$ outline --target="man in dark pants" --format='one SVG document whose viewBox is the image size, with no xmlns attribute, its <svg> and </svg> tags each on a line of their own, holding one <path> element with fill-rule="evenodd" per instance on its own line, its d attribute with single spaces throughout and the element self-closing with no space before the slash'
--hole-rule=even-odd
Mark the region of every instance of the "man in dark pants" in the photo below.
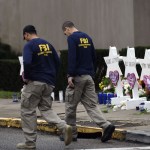
<svg viewBox="0 0 150 150">
<path fill-rule="evenodd" d="M 57 53 L 54 48 L 50 43 L 45 40 L 38 37 L 37 34 L 35 27 L 31 25 L 27 25 L 23 30 L 23 36 L 24 38 L 27 42 L 24 47 L 23 54 L 24 75 L 23 79 L 26 85 L 24 87 L 22 91 L 21 100 L 21 115 L 22 127 L 25 137 L 25 141 L 26 142 L 17 144 L 17 148 L 20 149 L 35 149 L 36 147 L 37 129 L 37 123 L 36 108 L 38 107 L 42 116 L 48 123 L 52 123 L 56 125 L 61 132 L 62 132 L 65 139 L 65 145 L 67 145 L 71 143 L 72 139 L 72 127 L 66 124 L 66 122 L 60 119 L 57 115 L 52 109 L 52 103 L 51 94 L 55 85 L 56 75 L 57 74 L 60 63 L 59 57 L 58 57 Z"/>
<path fill-rule="evenodd" d="M 77 137 L 76 118 L 76 110 L 79 103 L 80 102 L 82 103 L 91 119 L 98 125 L 103 128 L 104 131 L 101 140 L 103 142 L 110 140 L 115 129 L 115 126 L 113 125 L 104 118 L 98 106 L 98 98 L 96 93 L 95 92 L 95 85 L 92 78 L 94 76 L 95 72 L 96 64 L 95 51 L 94 46 L 92 40 L 87 34 L 77 30 L 73 23 L 71 21 L 67 21 L 62 25 L 62 29 L 65 35 L 67 35 L 68 39 L 67 38 L 68 44 L 68 86 L 66 90 L 65 100 L 66 114 L 66 122 L 73 127 L 73 141 L 77 141 Z M 62 136 L 60 139 L 63 140 Z"/>
</svg>

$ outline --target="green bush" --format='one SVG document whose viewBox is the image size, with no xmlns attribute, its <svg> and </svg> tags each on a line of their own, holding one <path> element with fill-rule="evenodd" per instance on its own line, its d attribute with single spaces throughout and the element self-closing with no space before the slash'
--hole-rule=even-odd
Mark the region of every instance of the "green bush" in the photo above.
<svg viewBox="0 0 150 150">
<path fill-rule="evenodd" d="M 95 77 L 94 79 L 95 85 L 96 90 L 99 90 L 99 84 L 104 76 L 106 75 L 106 72 L 107 66 L 103 57 L 105 57 L 109 55 L 109 50 L 107 49 L 97 49 L 96 52 L 96 62 L 97 66 L 96 69 L 97 67 Z"/>
<path fill-rule="evenodd" d="M 67 83 L 67 70 L 68 56 L 68 51 L 66 50 L 61 50 L 60 53 L 60 57 L 61 63 L 57 78 L 56 85 L 55 89 L 54 89 L 56 96 L 58 96 L 58 92 L 61 90 L 62 90 L 64 94 L 66 89 Z"/>
<path fill-rule="evenodd" d="M 106 75 L 106 72 L 107 66 L 105 62 L 103 57 L 105 57 L 109 55 L 109 50 L 107 49 L 97 49 L 96 51 L 96 55 L 97 67 L 95 77 L 94 79 L 96 90 L 99 91 L 99 84 L 104 76 Z M 67 72 L 67 62 L 68 64 L 67 58 L 68 54 L 67 50 L 62 50 L 61 53 L 60 57 L 61 59 L 61 67 L 60 72 L 58 78 L 58 82 L 56 88 L 59 87 L 58 89 L 61 90 L 65 91 L 67 84 L 67 76 L 66 78 Z M 144 47 L 138 46 L 140 47 L 135 47 L 135 54 L 136 58 L 144 58 L 145 51 L 146 47 L 147 49 L 150 48 L 149 46 L 145 47 Z M 121 61 L 120 60 L 119 65 L 124 76 L 125 71 L 125 67 L 123 61 Z M 120 56 L 126 56 L 127 52 L 127 48 L 124 48 L 119 51 Z M 139 77 L 141 73 L 141 67 L 138 63 L 136 66 Z"/>
<path fill-rule="evenodd" d="M 23 85 L 21 77 L 19 76 L 20 68 L 20 64 L 18 58 L 16 59 L 11 60 L 5 59 L 6 60 L 0 59 L 0 90 L 11 91 L 20 91 Z M 57 81 L 55 89 L 56 94 L 58 95 L 58 91 L 61 90 L 65 91 L 67 84 L 67 68 L 68 58 L 67 60 L 68 55 L 68 51 L 66 50 L 61 50 L 60 52 L 61 66 L 58 74 Z M 108 56 L 109 52 L 109 50 L 107 49 L 97 49 L 96 52 L 97 67 L 96 74 L 94 79 L 96 88 L 96 90 L 99 90 L 99 84 L 104 76 L 106 75 L 106 71 L 107 67 L 106 65 L 103 57 Z M 146 48 L 150 48 L 150 47 L 135 47 L 135 54 L 137 58 L 144 58 L 145 50 Z M 119 65 L 124 75 L 125 67 L 123 61 L 121 61 L 120 60 Z M 119 51 L 120 56 L 126 56 L 126 49 L 123 49 Z M 140 65 L 136 65 L 139 76 L 141 73 L 141 69 Z M 1 53 L 0 55 L 1 57 Z"/>
<path fill-rule="evenodd" d="M 17 53 L 13 51 L 10 45 L 3 43 L 0 42 L 0 59 L 17 59 L 19 55 L 22 55 L 19 53 Z"/>
<path fill-rule="evenodd" d="M 18 60 L 2 60 L 1 58 L 0 63 L 0 90 L 9 91 L 20 91 L 20 89 L 21 89 L 23 85 L 21 79 L 20 75 L 19 77 L 20 69 L 20 64 Z"/>
<path fill-rule="evenodd" d="M 21 79 L 19 75 L 20 68 L 20 64 L 18 60 L 18 56 L 22 55 L 19 53 L 15 53 L 12 49 L 10 45 L 0 42 L 0 90 L 9 91 L 20 91 L 21 87 L 22 87 L 22 83 Z M 8 95 L 9 95 L 7 91 L 5 94 Z M 3 91 L 1 94 L 4 93 Z"/>
<path fill-rule="evenodd" d="M 97 67 L 96 74 L 94 79 L 96 88 L 98 91 L 99 87 L 99 83 L 101 80 L 104 75 L 105 77 L 106 71 L 106 67 L 107 67 L 106 65 L 103 57 L 108 56 L 109 52 L 108 49 L 99 49 L 97 50 L 96 51 L 96 55 Z M 65 91 L 67 84 L 67 72 L 68 56 L 68 51 L 66 50 L 62 50 L 60 51 L 61 55 L 60 53 L 61 65 L 59 75 L 57 79 L 57 84 L 55 90 L 58 91 L 58 89 L 61 90 Z"/>
</svg>

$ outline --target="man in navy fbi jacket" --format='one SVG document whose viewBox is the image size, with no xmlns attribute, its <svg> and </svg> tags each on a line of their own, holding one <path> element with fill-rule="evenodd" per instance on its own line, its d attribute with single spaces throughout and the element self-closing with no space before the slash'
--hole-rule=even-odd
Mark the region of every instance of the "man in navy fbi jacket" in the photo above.
<svg viewBox="0 0 150 150">
<path fill-rule="evenodd" d="M 22 127 L 25 137 L 25 142 L 23 143 L 18 143 L 17 146 L 18 149 L 35 149 L 36 147 L 37 129 L 37 123 L 36 108 L 38 107 L 40 111 L 42 116 L 48 123 L 52 123 L 56 125 L 61 132 L 63 133 L 63 137 L 65 140 L 65 145 L 67 145 L 71 143 L 72 139 L 72 127 L 66 124 L 66 122 L 60 119 L 55 112 L 54 113 L 51 107 L 52 107 L 52 101 L 51 94 L 55 85 L 56 79 L 56 74 L 57 74 L 60 62 L 59 58 L 54 48 L 50 43 L 45 40 L 40 38 L 37 36 L 37 32 L 34 26 L 32 25 L 26 25 L 23 30 L 23 34 L 24 40 L 28 41 L 27 42 L 24 47 L 23 52 L 23 60 L 24 70 L 23 81 L 24 81 L 26 85 L 24 87 L 22 91 L 21 100 L 21 115 Z"/>
<path fill-rule="evenodd" d="M 88 114 L 94 122 L 98 125 L 103 128 L 104 131 L 101 140 L 103 142 L 110 140 L 115 129 L 115 126 L 113 125 L 104 118 L 98 106 L 98 98 L 96 93 L 95 92 L 95 85 L 93 80 L 92 77 L 94 77 L 95 72 L 96 68 L 96 62 L 95 51 L 94 46 L 92 40 L 87 34 L 77 30 L 77 29 L 71 21 L 67 21 L 62 24 L 62 29 L 64 33 L 68 38 L 67 37 L 68 47 L 68 86 L 66 90 L 65 100 L 66 114 L 66 122 L 73 127 L 73 141 L 77 141 L 77 137 L 76 116 L 76 112 L 78 104 L 81 102 L 85 108 Z M 60 136 L 60 140 L 64 140 L 62 136 Z"/>
</svg>

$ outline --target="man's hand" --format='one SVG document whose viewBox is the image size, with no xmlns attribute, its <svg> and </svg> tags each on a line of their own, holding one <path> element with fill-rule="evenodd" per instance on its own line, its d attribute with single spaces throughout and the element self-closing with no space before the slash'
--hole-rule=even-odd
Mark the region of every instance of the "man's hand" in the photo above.
<svg viewBox="0 0 150 150">
<path fill-rule="evenodd" d="M 24 78 L 24 71 L 22 74 L 22 78 L 23 82 L 27 84 L 29 80 Z"/>
<path fill-rule="evenodd" d="M 70 88 L 74 88 L 74 82 L 73 84 L 74 77 L 68 77 L 68 85 Z"/>
<path fill-rule="evenodd" d="M 27 84 L 29 81 L 28 79 L 23 79 L 23 82 Z"/>
</svg>

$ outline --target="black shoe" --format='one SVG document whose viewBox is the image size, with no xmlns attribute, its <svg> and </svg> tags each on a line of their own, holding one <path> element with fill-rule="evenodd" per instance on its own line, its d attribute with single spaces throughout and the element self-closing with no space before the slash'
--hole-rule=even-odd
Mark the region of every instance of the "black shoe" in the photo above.
<svg viewBox="0 0 150 150">
<path fill-rule="evenodd" d="M 59 137 L 60 141 L 64 141 L 64 138 L 61 134 Z M 77 142 L 77 138 L 73 137 L 72 140 L 73 141 L 75 142 L 76 140 Z"/>
<path fill-rule="evenodd" d="M 112 135 L 115 130 L 115 126 L 113 125 L 109 125 L 104 131 L 103 135 L 101 139 L 102 142 L 105 142 L 111 139 Z"/>
</svg>

